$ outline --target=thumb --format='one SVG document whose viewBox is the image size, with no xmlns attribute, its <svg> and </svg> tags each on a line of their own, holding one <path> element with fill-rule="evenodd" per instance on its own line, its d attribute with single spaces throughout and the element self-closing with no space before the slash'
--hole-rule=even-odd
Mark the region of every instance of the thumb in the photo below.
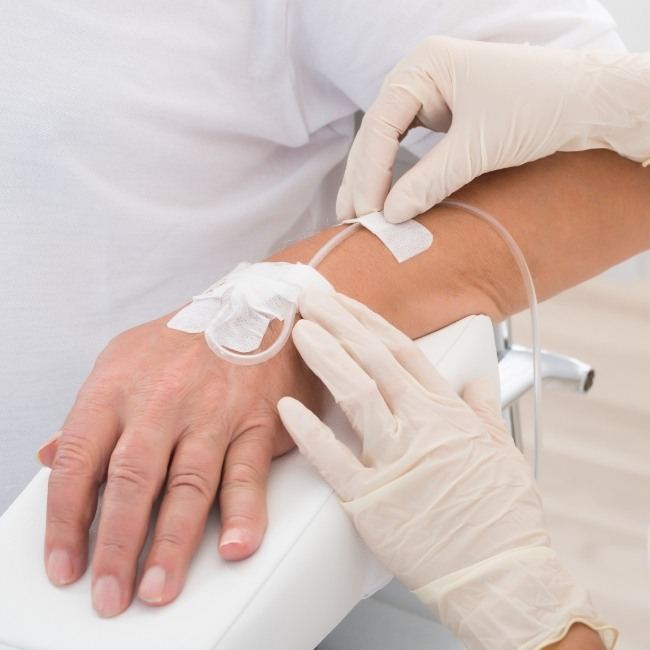
<svg viewBox="0 0 650 650">
<path fill-rule="evenodd" d="M 383 212 L 387 220 L 392 223 L 400 223 L 422 214 L 468 183 L 479 174 L 477 167 L 472 160 L 480 160 L 480 156 L 473 155 L 470 140 L 462 135 L 452 127 L 448 133 L 441 141 L 397 181 L 386 198 Z"/>
<path fill-rule="evenodd" d="M 279 415 L 285 427 L 295 442 L 300 451 L 315 468 L 343 501 L 349 501 L 355 497 L 352 486 L 359 474 L 364 468 L 348 447 L 336 439 L 332 431 L 311 411 L 300 402 L 290 397 L 283 397 L 277 404 Z"/>
<path fill-rule="evenodd" d="M 506 430 L 504 421 L 501 410 L 501 406 L 497 391 L 493 383 L 486 377 L 482 377 L 468 382 L 462 393 L 462 398 L 465 402 L 476 414 L 481 420 L 492 437 L 500 441 L 511 438 Z"/>
<path fill-rule="evenodd" d="M 381 210 L 392 183 L 394 162 L 400 147 L 400 142 L 405 133 L 409 130 L 422 106 L 421 99 L 415 95 L 408 84 L 388 83 L 383 87 L 378 97 L 365 115 L 350 150 L 342 183 L 337 196 L 336 207 L 337 219 L 341 221 Z"/>
<path fill-rule="evenodd" d="M 58 445 L 62 432 L 59 430 L 42 444 L 37 451 L 36 456 L 38 461 L 45 466 L 52 467 L 58 449 Z"/>
</svg>

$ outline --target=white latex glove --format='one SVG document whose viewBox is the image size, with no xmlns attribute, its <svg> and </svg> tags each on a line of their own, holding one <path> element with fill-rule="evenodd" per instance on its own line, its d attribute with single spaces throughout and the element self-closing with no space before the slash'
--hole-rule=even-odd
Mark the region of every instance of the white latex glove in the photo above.
<svg viewBox="0 0 650 650">
<path fill-rule="evenodd" d="M 367 112 L 350 151 L 346 171 L 336 204 L 339 221 L 382 209 L 388 221 L 398 223 L 421 214 L 484 172 L 518 165 L 550 155 L 557 151 L 574 151 L 598 148 L 610 149 L 638 163 L 650 159 L 650 54 L 628 54 L 551 49 L 537 46 L 476 42 L 436 36 L 430 37 L 393 69 L 386 79 L 378 97 Z M 422 126 L 448 134 L 391 188 L 392 168 L 402 135 L 413 126 Z"/>
<path fill-rule="evenodd" d="M 309 290 L 301 295 L 300 310 L 304 318 L 293 329 L 293 341 L 306 363 L 326 385 L 364 443 L 359 459 L 335 437 L 330 429 L 296 399 L 285 397 L 277 403 L 282 421 L 299 448 L 334 489 L 368 547 L 468 648 L 486 650 L 525 650 L 542 647 L 562 638 L 575 621 L 601 631 L 606 647 L 612 649 L 617 633 L 600 620 L 587 596 L 557 559 L 544 526 L 542 505 L 529 468 L 506 431 L 496 396 L 486 379 L 470 385 L 461 400 L 411 340 L 365 306 L 345 296 Z"/>
</svg>

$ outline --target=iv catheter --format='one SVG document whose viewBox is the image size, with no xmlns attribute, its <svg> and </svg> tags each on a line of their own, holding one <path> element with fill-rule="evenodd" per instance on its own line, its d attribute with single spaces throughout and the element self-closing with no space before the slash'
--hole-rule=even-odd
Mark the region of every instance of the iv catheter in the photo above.
<svg viewBox="0 0 650 650">
<path fill-rule="evenodd" d="M 528 300 L 531 318 L 533 361 L 534 395 L 534 475 L 538 479 L 540 469 L 542 446 L 541 415 L 541 394 L 542 388 L 541 379 L 540 342 L 536 294 L 531 274 L 521 250 L 510 234 L 495 217 L 484 210 L 458 200 L 446 199 L 439 204 L 462 210 L 489 224 L 502 238 L 510 249 L 522 276 Z M 296 304 L 284 322 L 281 330 L 275 341 L 267 348 L 259 352 L 242 354 L 221 346 L 207 337 L 206 340 L 211 350 L 219 357 L 226 361 L 240 365 L 255 365 L 269 360 L 280 352 L 289 339 L 298 309 Z M 352 235 L 362 226 L 358 223 L 353 223 L 348 225 L 323 245 L 308 262 L 309 266 L 316 268 L 332 250 Z"/>
</svg>

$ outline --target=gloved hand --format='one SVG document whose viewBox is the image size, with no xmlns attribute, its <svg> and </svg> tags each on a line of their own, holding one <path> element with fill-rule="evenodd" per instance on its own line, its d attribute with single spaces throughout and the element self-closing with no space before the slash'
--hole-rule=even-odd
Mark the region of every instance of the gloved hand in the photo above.
<svg viewBox="0 0 650 650">
<path fill-rule="evenodd" d="M 573 622 L 580 621 L 601 632 L 610 649 L 617 634 L 601 622 L 587 596 L 556 558 L 544 525 L 542 507 L 529 467 L 505 430 L 497 398 L 486 379 L 470 384 L 461 400 L 411 340 L 363 305 L 342 295 L 309 290 L 301 295 L 300 310 L 304 318 L 293 329 L 294 344 L 309 367 L 324 382 L 364 443 L 359 459 L 335 437 L 330 429 L 298 401 L 287 396 L 277 403 L 282 421 L 300 449 L 334 489 L 363 539 L 376 555 L 469 649 L 522 650 L 541 648 L 563 637 Z"/>
<path fill-rule="evenodd" d="M 603 148 L 610 149 L 639 163 L 650 158 L 650 54 L 628 54 L 563 50 L 535 46 L 478 42 L 435 36 L 426 40 L 390 72 L 376 101 L 367 112 L 352 147 L 336 205 L 339 221 L 382 209 L 388 221 L 398 223 L 422 213 L 484 172 L 519 165 L 559 152 Z M 403 134 L 412 126 L 421 126 L 448 134 L 391 188 L 393 163 Z"/>
</svg>

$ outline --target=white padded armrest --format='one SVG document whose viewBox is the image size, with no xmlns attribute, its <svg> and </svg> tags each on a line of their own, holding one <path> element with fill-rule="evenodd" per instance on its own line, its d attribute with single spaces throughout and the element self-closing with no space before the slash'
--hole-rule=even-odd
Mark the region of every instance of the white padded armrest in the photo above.
<svg viewBox="0 0 650 650">
<path fill-rule="evenodd" d="M 77 583 L 59 589 L 48 582 L 43 565 L 43 547 L 48 469 L 41 470 L 0 519 L 0 650 L 117 650 L 254 650 L 312 650 L 359 601 L 387 583 L 391 576 L 377 563 L 363 544 L 330 489 L 295 450 L 273 462 L 268 487 L 269 526 L 262 546 L 251 558 L 240 562 L 224 562 L 217 553 L 218 513 L 212 512 L 201 544 L 191 565 L 183 592 L 171 605 L 149 608 L 135 599 L 126 612 L 113 619 L 101 619 L 91 607 L 89 569 Z M 432 361 L 458 391 L 470 378 L 490 376 L 498 390 L 498 374 L 492 324 L 486 316 L 471 316 L 417 341 Z M 354 440 L 340 411 L 331 402 L 326 420 L 347 441 Z M 95 538 L 97 517 L 91 530 L 91 555 Z"/>
</svg>

